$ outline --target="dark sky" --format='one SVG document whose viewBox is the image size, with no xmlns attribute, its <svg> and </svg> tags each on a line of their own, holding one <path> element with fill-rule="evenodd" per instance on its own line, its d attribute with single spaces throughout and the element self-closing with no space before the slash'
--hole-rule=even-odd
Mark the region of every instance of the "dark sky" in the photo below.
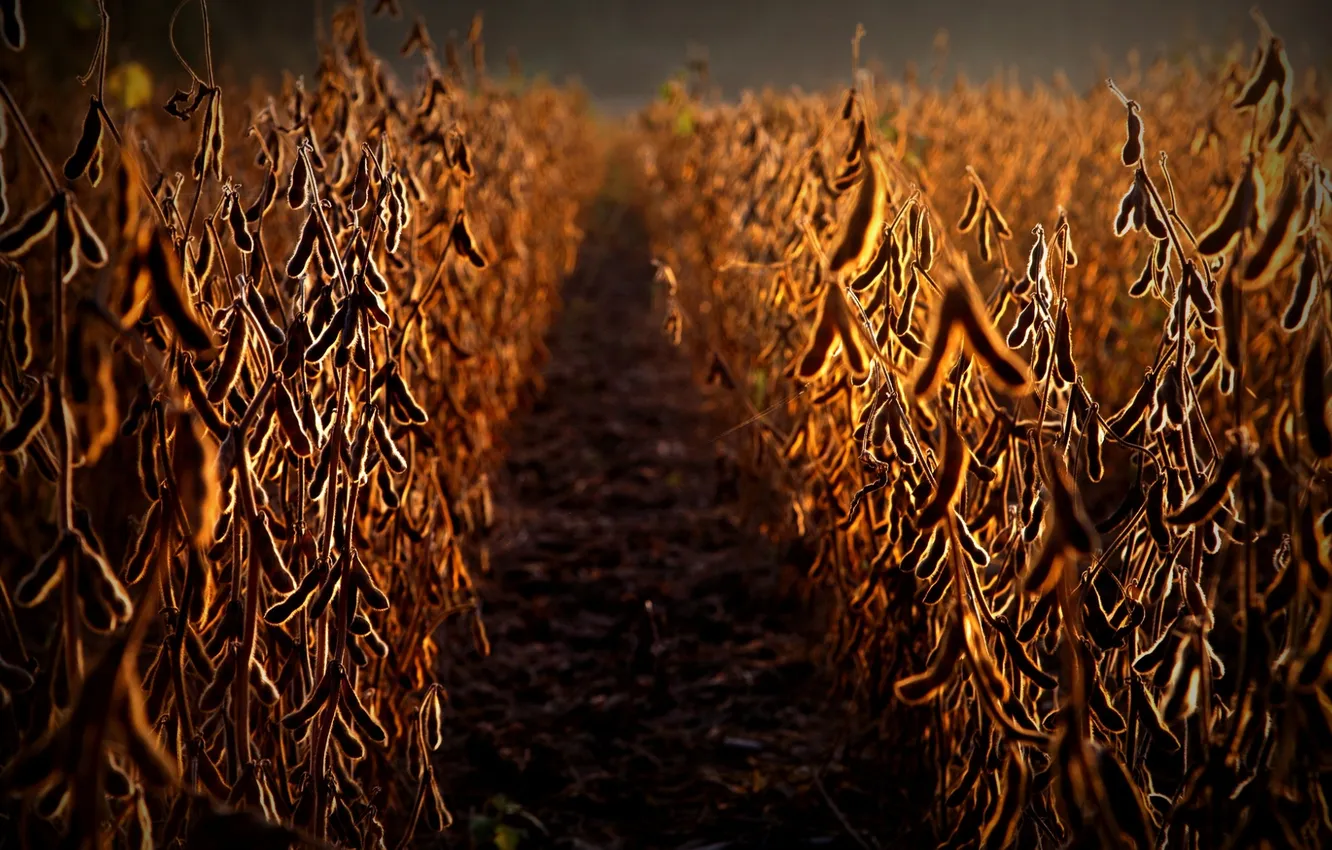
<svg viewBox="0 0 1332 850">
<path fill-rule="evenodd" d="M 465 33 L 473 11 L 484 12 L 487 50 L 492 71 L 502 73 L 506 49 L 516 47 L 527 72 L 542 72 L 559 81 L 574 75 L 600 100 L 620 104 L 649 97 L 684 61 L 691 44 L 707 49 L 715 80 L 729 96 L 746 87 L 803 85 L 807 88 L 846 84 L 850 60 L 849 41 L 857 21 L 866 25 L 865 54 L 895 73 L 912 59 L 926 72 L 930 66 L 934 35 L 941 27 L 950 33 L 950 67 L 962 67 L 973 80 L 986 77 L 999 66 L 1017 66 L 1025 75 L 1046 78 L 1061 68 L 1080 86 L 1093 83 L 1101 56 L 1120 69 L 1129 50 L 1137 47 L 1146 59 L 1201 44 L 1223 47 L 1237 36 L 1252 44 L 1257 30 L 1247 14 L 1253 0 L 1012 0 L 917 0 L 907 3 L 889 0 L 587 0 L 401 0 L 409 16 L 421 12 L 439 43 L 450 29 Z M 249 70 L 308 69 L 314 67 L 314 0 L 211 0 L 217 57 Z M 1295 66 L 1329 68 L 1332 0 L 1270 0 L 1261 7 L 1277 32 L 1285 37 Z M 144 34 L 163 33 L 173 0 L 108 0 L 121 33 L 132 28 L 136 41 L 124 51 L 142 57 Z M 383 52 L 396 53 L 404 23 L 375 23 L 372 42 Z M 93 0 L 28 0 L 29 16 L 92 4 Z M 182 43 L 197 43 L 197 13 L 187 9 L 180 21 Z M 334 0 L 321 0 L 326 14 Z"/>
</svg>

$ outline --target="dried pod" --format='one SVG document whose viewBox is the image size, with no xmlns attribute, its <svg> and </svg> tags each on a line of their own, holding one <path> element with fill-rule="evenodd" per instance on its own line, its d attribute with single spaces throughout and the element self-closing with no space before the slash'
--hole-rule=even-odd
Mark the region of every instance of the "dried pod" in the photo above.
<svg viewBox="0 0 1332 850">
<path fill-rule="evenodd" d="M 461 209 L 457 215 L 450 233 L 450 240 L 453 247 L 458 253 L 466 257 L 473 266 L 479 269 L 485 269 L 488 264 L 486 258 L 475 248 L 475 241 L 467 225 L 466 218 Z"/>
<path fill-rule="evenodd" d="M 214 405 L 219 404 L 229 395 L 235 384 L 244 360 L 248 328 L 243 309 L 237 303 L 231 310 L 226 327 L 227 341 L 209 384 L 207 394 L 208 401 Z M 181 368 L 191 368 L 183 363 Z"/>
<path fill-rule="evenodd" d="M 1332 430 L 1329 426 L 1327 396 L 1325 389 L 1327 372 L 1324 341 L 1321 334 L 1310 341 L 1309 348 L 1303 364 L 1301 380 L 1301 406 L 1307 439 L 1316 456 L 1324 459 L 1332 457 Z"/>
<path fill-rule="evenodd" d="M 75 148 L 69 158 L 65 161 L 63 171 L 67 180 L 73 181 L 84 175 L 95 155 L 99 154 L 102 142 L 103 128 L 96 97 L 90 99 L 89 105 L 85 115 L 80 136 Z"/>
<path fill-rule="evenodd" d="M 30 211 L 12 228 L 0 235 L 0 256 L 16 261 L 26 255 L 36 244 L 54 231 L 60 212 L 58 204 L 61 195 L 53 195 L 44 202 Z"/>
<path fill-rule="evenodd" d="M 38 385 L 30 397 L 19 410 L 12 425 L 0 434 L 0 454 L 12 454 L 24 449 L 45 423 L 50 412 L 52 391 L 50 379 L 46 378 Z"/>
<path fill-rule="evenodd" d="M 1127 105 L 1127 137 L 1121 151 L 1121 162 L 1125 167 L 1135 167 L 1141 159 L 1144 148 L 1144 127 L 1139 112 L 1138 103 L 1130 101 Z"/>
<path fill-rule="evenodd" d="M 258 194 L 253 204 L 244 211 L 244 218 L 247 223 L 254 224 L 260 222 L 262 218 L 273 206 L 276 199 L 277 187 L 277 173 L 272 167 L 265 171 L 264 181 Z M 239 197 L 236 202 L 239 204 Z"/>
<path fill-rule="evenodd" d="M 967 233 L 973 228 L 980 217 L 982 194 L 979 184 L 973 180 L 967 198 L 963 213 L 957 224 L 957 229 L 962 233 Z"/>
<path fill-rule="evenodd" d="M 942 380 L 945 367 L 950 366 L 964 339 L 975 357 L 987 367 L 1006 391 L 1017 393 L 1027 386 L 1029 378 L 1025 365 L 1013 357 L 995 331 L 985 311 L 979 306 L 971 289 L 960 284 L 951 285 L 946 291 L 935 324 L 929 357 L 918 369 L 914 383 L 914 394 L 922 397 L 930 395 Z"/>
<path fill-rule="evenodd" d="M 862 168 L 857 197 L 850 214 L 842 229 L 841 237 L 835 250 L 830 254 L 828 271 L 836 277 L 846 273 L 853 275 L 869 263 L 878 242 L 877 235 L 882 232 L 885 221 L 887 205 L 887 183 L 883 165 L 876 151 L 867 151 L 867 167 Z"/>
<path fill-rule="evenodd" d="M 1232 186 L 1222 211 L 1213 225 L 1198 238 L 1198 251 L 1205 256 L 1211 257 L 1224 253 L 1234 244 L 1243 230 L 1248 227 L 1256 212 L 1262 206 L 1263 198 L 1261 178 L 1257 174 L 1255 157 L 1248 155 L 1243 170 Z"/>
<path fill-rule="evenodd" d="M 310 181 L 311 177 L 308 157 L 304 150 L 299 151 L 292 169 L 291 177 L 287 193 L 287 198 L 290 208 L 294 210 L 303 208 L 309 200 Z"/>
<path fill-rule="evenodd" d="M 936 484 L 930 500 L 922 509 L 917 519 L 917 527 L 923 529 L 933 527 L 949 515 L 949 509 L 961 497 L 970 460 L 970 453 L 962 437 L 955 431 L 951 421 L 946 421 L 942 463 L 936 474 Z"/>
<path fill-rule="evenodd" d="M 1069 385 L 1077 383 L 1077 370 L 1073 355 L 1071 331 L 1068 305 L 1066 298 L 1060 306 L 1054 338 L 1054 360 L 1057 376 Z"/>
<path fill-rule="evenodd" d="M 1317 272 L 1318 260 L 1316 242 L 1310 240 L 1301 260 L 1290 300 L 1282 315 L 1281 326 L 1289 334 L 1301 329 L 1306 324 L 1316 302 L 1321 288 Z"/>
<path fill-rule="evenodd" d="M 932 652 L 926 671 L 900 679 L 894 683 L 894 692 L 901 701 L 908 705 L 921 705 L 939 694 L 947 683 L 963 654 L 964 640 L 962 630 L 951 617 L 944 625 L 939 638 Z"/>
<path fill-rule="evenodd" d="M 249 232 L 244 211 L 241 207 L 238 195 L 230 198 L 227 204 L 227 218 L 229 227 L 234 243 L 239 251 L 245 254 L 251 253 L 254 249 L 254 240 Z"/>
</svg>

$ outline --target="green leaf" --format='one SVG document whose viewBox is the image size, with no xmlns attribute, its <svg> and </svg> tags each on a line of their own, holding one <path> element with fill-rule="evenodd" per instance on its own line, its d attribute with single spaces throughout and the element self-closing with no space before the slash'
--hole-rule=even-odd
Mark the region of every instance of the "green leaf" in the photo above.
<svg viewBox="0 0 1332 850">
<path fill-rule="evenodd" d="M 752 370 L 749 377 L 753 395 L 753 403 L 759 407 L 763 407 L 767 398 L 767 375 L 766 371 Z"/>
<path fill-rule="evenodd" d="M 676 118 L 675 125 L 675 132 L 677 136 L 688 136 L 692 134 L 694 130 L 694 119 L 691 111 L 683 108 Z"/>
<path fill-rule="evenodd" d="M 496 831 L 497 819 L 479 814 L 473 814 L 469 822 L 469 830 L 471 838 L 474 844 L 484 844 L 491 841 Z"/>
<path fill-rule="evenodd" d="M 526 837 L 526 831 L 505 825 L 500 825 L 495 830 L 493 842 L 498 850 L 518 850 L 522 838 Z"/>
</svg>

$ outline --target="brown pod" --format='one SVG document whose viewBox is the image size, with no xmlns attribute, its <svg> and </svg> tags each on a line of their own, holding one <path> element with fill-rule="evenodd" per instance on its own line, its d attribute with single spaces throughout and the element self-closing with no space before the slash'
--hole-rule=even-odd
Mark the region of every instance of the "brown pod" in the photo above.
<svg viewBox="0 0 1332 850">
<path fill-rule="evenodd" d="M 281 722 L 286 729 L 293 730 L 304 728 L 324 706 L 330 698 L 337 699 L 346 675 L 341 664 L 336 661 L 330 661 L 327 669 L 321 677 L 318 684 L 304 703 L 284 716 Z"/>
<path fill-rule="evenodd" d="M 1198 313 L 1204 327 L 1215 330 L 1221 327 L 1220 317 L 1216 302 L 1206 282 L 1198 272 L 1195 264 L 1190 260 L 1185 263 L 1183 282 L 1183 286 L 1190 302 Z"/>
<path fill-rule="evenodd" d="M 192 165 L 192 176 L 196 182 L 201 181 L 212 164 L 212 133 L 216 115 L 216 105 L 219 100 L 216 89 L 207 89 L 206 93 L 208 102 L 205 108 L 203 127 L 194 159 Z M 201 85 L 200 90 L 206 89 Z"/>
<path fill-rule="evenodd" d="M 401 208 L 391 204 L 390 209 L 398 209 L 398 214 L 393 214 L 389 216 L 387 224 L 384 230 L 385 234 L 384 245 L 389 254 L 395 254 L 400 246 L 404 224 L 400 212 Z M 481 255 L 473 253 L 468 255 L 470 261 L 474 263 Z"/>
<path fill-rule="evenodd" d="M 351 310 L 350 299 L 346 299 L 338 308 L 329 322 L 305 350 L 305 362 L 315 364 L 322 362 L 334 345 L 341 337 L 347 324 L 347 317 Z"/>
<path fill-rule="evenodd" d="M 444 689 L 439 684 L 432 684 L 425 695 L 419 712 L 421 726 L 425 734 L 424 742 L 427 748 L 432 751 L 437 750 L 443 745 L 443 704 L 446 697 Z"/>
<path fill-rule="evenodd" d="M 945 366 L 950 366 L 963 340 L 967 341 L 972 352 L 997 380 L 1007 392 L 1020 392 L 1028 385 L 1029 377 L 1025 366 L 1012 355 L 998 336 L 986 313 L 979 308 L 970 288 L 959 283 L 952 285 L 945 291 L 934 329 L 929 356 L 917 371 L 914 383 L 914 394 L 922 397 L 930 395 L 943 380 Z"/>
<path fill-rule="evenodd" d="M 381 744 L 387 742 L 387 733 L 379 722 L 370 714 L 349 682 L 344 682 L 342 688 L 342 705 L 350 714 L 355 725 L 373 741 Z"/>
<path fill-rule="evenodd" d="M 30 570 L 22 576 L 14 586 L 13 597 L 14 604 L 24 608 L 33 607 L 44 601 L 59 582 L 64 574 L 69 559 L 75 556 L 79 545 L 72 532 L 67 532 L 59 537 L 56 542 L 38 559 Z"/>
<path fill-rule="evenodd" d="M 1103 791 L 1111 819 L 1121 834 L 1126 837 L 1138 848 L 1156 847 L 1155 817 L 1145 798 L 1126 767 L 1111 747 L 1097 748 L 1095 770 L 1098 778 L 1097 783 Z"/>
<path fill-rule="evenodd" d="M 894 333 L 899 337 L 910 332 L 912 318 L 914 313 L 919 286 L 919 279 L 915 268 L 913 267 L 906 281 L 901 308 L 893 327 Z"/>
<path fill-rule="evenodd" d="M 72 181 L 76 180 L 84 174 L 101 145 L 103 128 L 96 98 L 94 96 L 90 101 L 82 126 L 81 134 L 74 150 L 64 164 L 63 172 L 67 180 Z"/>
<path fill-rule="evenodd" d="M 221 510 L 218 451 L 210 439 L 205 437 L 196 418 L 182 413 L 177 417 L 172 452 L 172 467 L 177 488 L 176 494 L 196 543 L 199 547 L 208 547 L 212 542 L 212 532 Z"/>
<path fill-rule="evenodd" d="M 283 560 L 274 539 L 267 511 L 261 510 L 252 519 L 249 527 L 251 538 L 251 552 L 256 556 L 273 589 L 280 593 L 290 593 L 296 590 L 297 586 L 295 581 Z"/>
<path fill-rule="evenodd" d="M 1309 239 L 1300 263 L 1295 285 L 1289 302 L 1283 313 L 1281 327 L 1288 333 L 1293 333 L 1304 327 L 1318 298 L 1320 287 L 1317 275 L 1317 244 L 1313 239 Z"/>
<path fill-rule="evenodd" d="M 1099 415 L 1099 404 L 1092 403 L 1084 436 L 1086 465 L 1089 479 L 1094 482 L 1100 482 L 1104 474 L 1103 451 L 1104 432 Z"/>
<path fill-rule="evenodd" d="M 138 476 L 145 496 L 150 499 L 158 499 L 160 491 L 160 478 L 158 467 L 156 451 L 157 445 L 157 436 L 152 417 L 139 431 L 137 465 Z"/>
<path fill-rule="evenodd" d="M 1233 443 L 1223 456 L 1213 480 L 1206 487 L 1196 491 L 1188 501 L 1177 511 L 1165 517 L 1167 524 L 1178 526 L 1196 526 L 1211 518 L 1221 506 L 1228 494 L 1231 485 L 1243 466 L 1244 454 L 1242 447 L 1237 443 Z"/>
<path fill-rule="evenodd" d="M 309 200 L 309 192 L 310 172 L 307 155 L 302 148 L 298 153 L 292 171 L 291 178 L 287 193 L 287 198 L 290 208 L 294 210 L 303 208 Z"/>
<path fill-rule="evenodd" d="M 1071 328 L 1068 305 L 1066 298 L 1061 306 L 1057 320 L 1054 341 L 1054 360 L 1058 376 L 1067 384 L 1075 384 L 1077 380 L 1077 371 L 1072 349 Z"/>
<path fill-rule="evenodd" d="M 264 619 L 271 625 L 281 625 L 289 620 L 307 604 L 313 595 L 328 579 L 330 571 L 327 561 L 321 560 L 316 562 L 303 578 L 294 591 L 272 606 L 264 614 Z"/>
<path fill-rule="evenodd" d="M 219 404 L 229 395 L 235 384 L 244 360 L 248 329 L 243 310 L 238 302 L 232 306 L 227 324 L 227 339 L 222 356 L 216 366 L 208 387 L 207 400 L 214 405 Z"/>
<path fill-rule="evenodd" d="M 1141 159 L 1144 148 L 1144 125 L 1138 112 L 1139 108 L 1137 102 L 1130 102 L 1127 107 L 1127 137 L 1121 151 L 1121 163 L 1127 167 L 1135 167 Z"/>
<path fill-rule="evenodd" d="M 1257 106 L 1272 86 L 1280 88 L 1286 84 L 1288 76 L 1282 43 L 1280 39 L 1272 37 L 1264 47 L 1259 59 L 1240 93 L 1232 105 L 1235 110 Z"/>
<path fill-rule="evenodd" d="M 957 228 L 960 233 L 967 233 L 974 227 L 980 216 L 982 194 L 979 184 L 973 180 L 964 208 L 963 213 L 957 224 Z"/>
<path fill-rule="evenodd" d="M 220 182 L 223 178 L 223 166 L 225 150 L 225 130 L 224 109 L 220 90 L 215 90 L 213 95 L 210 99 L 214 108 L 212 112 L 212 119 L 208 127 L 207 143 L 209 148 L 209 157 L 214 178 Z"/>
<path fill-rule="evenodd" d="M 263 296 L 257 286 L 244 287 L 244 305 L 249 315 L 258 325 L 272 346 L 280 346 L 285 342 L 286 336 L 282 328 L 274 319 Z"/>
<path fill-rule="evenodd" d="M 354 760 L 364 758 L 367 753 L 359 737 L 354 730 L 343 718 L 343 712 L 339 711 L 335 715 L 331 731 L 332 736 L 340 751 L 350 759 Z"/>
<path fill-rule="evenodd" d="M 32 396 L 20 409 L 13 424 L 0 435 L 0 454 L 13 454 L 25 448 L 46 422 L 50 413 L 52 389 L 50 385 L 50 379 L 46 378 L 37 387 Z"/>
<path fill-rule="evenodd" d="M 1301 407 L 1308 441 L 1316 456 L 1324 459 L 1332 457 L 1332 432 L 1329 428 L 1327 398 L 1325 390 L 1327 368 L 1323 338 L 1320 333 L 1311 342 L 1303 364 L 1301 382 Z"/>
<path fill-rule="evenodd" d="M 983 263 L 991 263 L 994 257 L 994 235 L 995 227 L 991 209 L 987 204 L 981 218 L 978 236 L 979 255 Z"/>
<path fill-rule="evenodd" d="M 254 249 L 254 241 L 248 230 L 244 212 L 240 205 L 239 196 L 235 196 L 228 202 L 227 218 L 233 241 L 238 250 L 245 254 L 250 254 Z"/>
<path fill-rule="evenodd" d="M 146 574 L 149 561 L 156 551 L 158 545 L 162 515 L 162 502 L 159 498 L 151 503 L 139 525 L 138 532 L 125 557 L 125 566 L 123 572 L 124 581 L 130 585 L 137 583 Z"/>
<path fill-rule="evenodd" d="M 1293 227 L 1295 215 L 1300 206 L 1302 192 L 1298 180 L 1288 175 L 1279 198 L 1275 214 L 1260 244 L 1249 258 L 1244 269 L 1244 279 L 1248 284 L 1266 277 L 1269 268 L 1275 271 L 1285 265 L 1292 238 L 1299 228 Z"/>
<path fill-rule="evenodd" d="M 294 380 L 304 367 L 306 350 L 311 341 L 307 314 L 301 313 L 296 316 L 289 327 L 280 365 L 280 370 L 285 380 Z"/>
<path fill-rule="evenodd" d="M 1034 284 L 1044 280 L 1047 275 L 1047 246 L 1042 225 L 1038 224 L 1033 229 L 1035 240 L 1029 253 L 1026 275 L 1026 279 Z"/>
<path fill-rule="evenodd" d="M 1153 262 L 1150 257 L 1144 266 L 1140 274 L 1128 288 L 1127 293 L 1131 298 L 1142 298 L 1151 292 L 1155 281 L 1153 271 Z"/>
<path fill-rule="evenodd" d="M 1150 193 L 1144 188 L 1141 193 L 1141 206 L 1139 211 L 1141 215 L 1141 224 L 1151 237 L 1157 240 L 1166 240 L 1169 236 L 1169 230 L 1167 224 Z"/>
<path fill-rule="evenodd" d="M 1052 473 L 1049 480 L 1051 502 L 1056 528 L 1064 546 L 1082 555 L 1089 555 L 1095 550 L 1099 538 L 1094 527 L 1087 515 L 1081 499 L 1062 457 L 1056 454 L 1047 454 L 1046 466 Z"/>
<path fill-rule="evenodd" d="M 1255 157 L 1248 155 L 1243 170 L 1232 186 L 1223 210 L 1211 227 L 1199 237 L 1197 247 L 1202 256 L 1212 257 L 1225 252 L 1234 244 L 1243 230 L 1247 228 L 1253 216 L 1262 203 L 1261 179 L 1257 175 Z"/>
<path fill-rule="evenodd" d="M 829 298 L 826 294 L 821 302 L 818 314 L 814 324 L 814 330 L 797 362 L 794 376 L 803 381 L 813 381 L 824 373 L 832 361 L 830 357 L 832 347 L 838 336 L 836 321 L 828 305 Z"/>
<path fill-rule="evenodd" d="M 1135 229 L 1141 226 L 1145 201 L 1140 182 L 1135 173 L 1135 178 L 1127 192 L 1121 197 L 1113 227 L 1114 236 L 1121 238 L 1131 229 Z"/>
<path fill-rule="evenodd" d="M 927 272 L 932 268 L 936 250 L 936 236 L 930 218 L 929 213 L 922 208 L 916 252 L 917 256 L 916 265 Z"/>
<path fill-rule="evenodd" d="M 1053 361 L 1053 335 L 1046 330 L 1044 326 L 1039 326 L 1036 332 L 1035 344 L 1033 352 L 1032 368 L 1032 375 L 1037 382 L 1044 382 L 1049 377 Z"/>
<path fill-rule="evenodd" d="M 917 527 L 923 529 L 932 527 L 948 516 L 949 509 L 961 496 L 965 483 L 965 477 L 971 456 L 963 439 L 956 431 L 950 421 L 945 421 L 945 429 L 942 464 L 936 474 L 936 484 L 931 499 L 922 509 L 917 519 Z"/>
<path fill-rule="evenodd" d="M 375 410 L 372 415 L 372 423 L 373 433 L 377 446 L 389 469 L 397 475 L 407 470 L 407 460 L 401 453 L 393 440 L 384 417 L 380 411 Z"/>
<path fill-rule="evenodd" d="M 1017 835 L 1022 816 L 1027 806 L 1031 784 L 1031 772 L 1021 748 L 1012 744 L 1005 765 L 1003 776 L 998 785 L 1000 795 L 989 817 L 981 828 L 980 834 L 982 850 L 999 850 L 1013 845 Z"/>
<path fill-rule="evenodd" d="M 1059 682 L 1039 667 L 1027 652 L 1022 642 L 1006 618 L 997 617 L 994 624 L 1001 637 L 1005 650 L 1013 660 L 1016 667 L 1031 683 L 1044 690 L 1053 690 Z"/>
<path fill-rule="evenodd" d="M 220 440 L 225 439 L 229 432 L 229 427 L 209 400 L 207 392 L 195 367 L 192 358 L 182 354 L 177 361 L 175 372 L 177 380 L 186 391 L 197 413 L 207 428 Z"/>
<path fill-rule="evenodd" d="M 262 218 L 272 207 L 276 199 L 277 185 L 277 176 L 275 170 L 269 168 L 265 173 L 265 177 L 259 193 L 254 202 L 244 213 L 245 221 L 251 224 L 259 222 Z"/>
<path fill-rule="evenodd" d="M 258 659 L 254 658 L 250 661 L 249 680 L 253 691 L 262 704 L 269 706 L 275 705 L 280 697 L 278 689 Z"/>
<path fill-rule="evenodd" d="M 1014 323 L 1006 338 L 1007 345 L 1012 349 L 1016 350 L 1021 348 L 1030 340 L 1032 331 L 1037 317 L 1037 305 L 1035 300 L 1031 299 L 1024 305 L 1015 318 Z"/>
<path fill-rule="evenodd" d="M 951 616 L 944 626 L 926 671 L 897 680 L 894 684 L 894 692 L 900 701 L 908 705 L 921 705 L 939 694 L 947 683 L 964 652 L 964 641 L 962 630 Z"/>
<path fill-rule="evenodd" d="M 368 153 L 362 153 L 352 184 L 353 189 L 350 201 L 351 210 L 359 212 L 364 208 L 369 198 L 370 180 L 370 165 Z"/>
<path fill-rule="evenodd" d="M 887 422 L 889 415 L 888 408 L 891 403 L 890 399 L 885 396 L 878 401 L 877 405 L 872 404 L 866 407 L 866 412 L 868 416 L 868 426 L 865 433 L 865 443 L 872 448 L 884 447 L 888 438 L 888 427 Z"/>
<path fill-rule="evenodd" d="M 357 554 L 353 559 L 353 567 L 352 578 L 360 596 L 365 602 L 367 606 L 374 610 L 387 610 L 390 604 L 387 596 L 378 586 L 359 556 Z"/>
<path fill-rule="evenodd" d="M 889 402 L 888 435 L 899 461 L 904 465 L 910 467 L 917 463 L 918 456 L 907 432 L 908 424 L 900 412 L 900 395 L 899 402 Z"/>
<path fill-rule="evenodd" d="M 304 276 L 307 272 L 311 258 L 314 252 L 319 234 L 319 228 L 316 212 L 312 209 L 306 219 L 292 253 L 288 260 L 286 271 L 289 278 L 298 278 Z"/>
<path fill-rule="evenodd" d="M 12 299 L 9 306 L 10 318 L 7 329 L 8 342 L 18 368 L 23 371 L 30 365 L 33 353 L 30 302 L 25 275 L 20 270 L 15 277 Z"/>
<path fill-rule="evenodd" d="M 1132 695 L 1131 701 L 1141 723 L 1151 732 L 1154 743 L 1159 743 L 1167 752 L 1177 752 L 1180 747 L 1180 742 L 1161 715 L 1156 699 L 1148 692 L 1142 676 L 1130 672 L 1129 677 L 1131 683 Z M 1172 637 L 1168 630 L 1163 637 Z M 1153 664 L 1150 669 L 1154 669 L 1157 664 Z M 1167 640 L 1165 645 L 1170 645 Z"/>
<path fill-rule="evenodd" d="M 1110 429 L 1121 438 L 1125 438 L 1134 431 L 1145 416 L 1156 393 L 1157 384 L 1155 371 L 1148 369 L 1138 390 L 1122 410 L 1109 420 L 1107 424 Z"/>
<path fill-rule="evenodd" d="M 905 552 L 897 563 L 899 570 L 916 574 L 923 580 L 933 576 L 938 563 L 932 565 L 930 561 L 941 561 L 940 557 L 926 558 L 947 545 L 947 538 L 943 528 L 937 525 L 927 531 L 923 530 L 917 534 L 909 549 Z M 886 545 L 884 549 L 876 558 L 876 562 L 881 557 L 885 563 L 893 555 L 893 547 Z"/>
<path fill-rule="evenodd" d="M 193 351 L 207 351 L 215 345 L 211 332 L 200 320 L 190 303 L 175 251 L 166 245 L 164 236 L 156 232 L 156 229 L 145 224 L 139 235 L 137 246 L 144 263 L 144 273 L 148 276 L 152 298 L 158 313 L 163 316 L 182 344 Z"/>
<path fill-rule="evenodd" d="M 1088 701 L 1091 713 L 1101 728 L 1110 734 L 1120 735 L 1127 730 L 1127 724 L 1122 714 L 1114 707 L 1112 698 L 1101 681 L 1090 683 L 1088 690 Z"/>
<path fill-rule="evenodd" d="M 314 451 L 313 442 L 303 426 L 299 412 L 291 395 L 286 386 L 286 381 L 278 381 L 274 389 L 276 412 L 279 424 L 286 438 L 289 447 L 298 457 L 309 457 Z"/>
<path fill-rule="evenodd" d="M 364 279 L 367 287 L 377 295 L 381 296 L 389 294 L 389 286 L 387 278 L 385 277 L 372 257 L 367 259 Z"/>
<path fill-rule="evenodd" d="M 200 696 L 199 709 L 207 714 L 218 710 L 223 706 L 236 672 L 237 660 L 234 649 L 227 649 L 223 658 L 214 668 L 214 675 Z"/>
<path fill-rule="evenodd" d="M 335 436 L 326 443 L 315 466 L 314 471 L 308 486 L 308 497 L 314 501 L 319 501 L 324 498 L 331 476 L 333 462 L 337 452 L 337 443 L 341 442 Z"/>
<path fill-rule="evenodd" d="M 387 381 L 387 393 L 394 406 L 405 414 L 407 424 L 424 425 L 429 419 L 428 415 L 415 398 L 399 372 L 395 368 L 389 375 Z"/>
<path fill-rule="evenodd" d="M 882 165 L 876 152 L 869 151 L 859 184 L 857 197 L 842 231 L 838 245 L 829 258 L 828 271 L 836 277 L 845 272 L 855 274 L 869 262 L 878 243 L 877 235 L 882 232 L 885 221 L 887 205 L 887 187 Z"/>
<path fill-rule="evenodd" d="M 26 43 L 26 30 L 20 6 L 20 0 L 5 0 L 0 5 L 0 32 L 9 48 L 16 52 L 22 51 Z M 0 130 L 0 144 L 3 144 L 4 132 Z M 4 121 L 0 120 L 1 127 Z"/>
<path fill-rule="evenodd" d="M 460 254 L 466 257 L 473 266 L 479 269 L 485 269 L 488 264 L 486 258 L 475 248 L 475 241 L 467 225 L 465 215 L 459 210 L 450 233 L 450 240 L 455 250 Z"/>
<path fill-rule="evenodd" d="M 978 570 L 983 570 L 989 566 L 991 559 L 989 552 L 980 542 L 973 533 L 967 523 L 955 506 L 952 510 L 956 531 L 956 539 L 959 547 Z"/>
<path fill-rule="evenodd" d="M 215 230 L 210 221 L 206 221 L 201 238 L 198 250 L 192 268 L 194 278 L 201 283 L 207 280 L 211 272 L 216 253 L 216 247 L 214 237 Z"/>
<path fill-rule="evenodd" d="M 55 229 L 60 210 L 57 204 L 60 195 L 52 195 L 47 201 L 30 211 L 12 228 L 0 235 L 0 255 L 12 260 L 20 259 L 38 243 Z"/>
</svg>

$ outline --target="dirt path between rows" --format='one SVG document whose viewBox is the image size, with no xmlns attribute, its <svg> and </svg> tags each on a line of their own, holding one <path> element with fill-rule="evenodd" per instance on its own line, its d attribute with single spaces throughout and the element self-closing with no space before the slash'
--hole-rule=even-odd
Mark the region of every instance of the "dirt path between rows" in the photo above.
<svg viewBox="0 0 1332 850">
<path fill-rule="evenodd" d="M 727 425 L 711 417 L 683 354 L 670 346 L 651 307 L 652 274 L 642 222 L 631 210 L 603 206 L 596 212 L 552 338 L 543 394 L 519 418 L 497 486 L 490 573 L 479 581 L 493 653 L 483 659 L 455 643 L 442 678 L 452 698 L 442 786 L 459 822 L 448 835 L 455 847 L 492 828 L 477 817 L 500 794 L 542 822 L 546 835 L 529 823 L 520 847 L 603 848 L 874 847 L 897 821 L 891 781 L 851 730 L 817 658 L 821 628 L 772 542 L 743 526 L 734 492 L 719 482 L 715 436 Z"/>
</svg>

